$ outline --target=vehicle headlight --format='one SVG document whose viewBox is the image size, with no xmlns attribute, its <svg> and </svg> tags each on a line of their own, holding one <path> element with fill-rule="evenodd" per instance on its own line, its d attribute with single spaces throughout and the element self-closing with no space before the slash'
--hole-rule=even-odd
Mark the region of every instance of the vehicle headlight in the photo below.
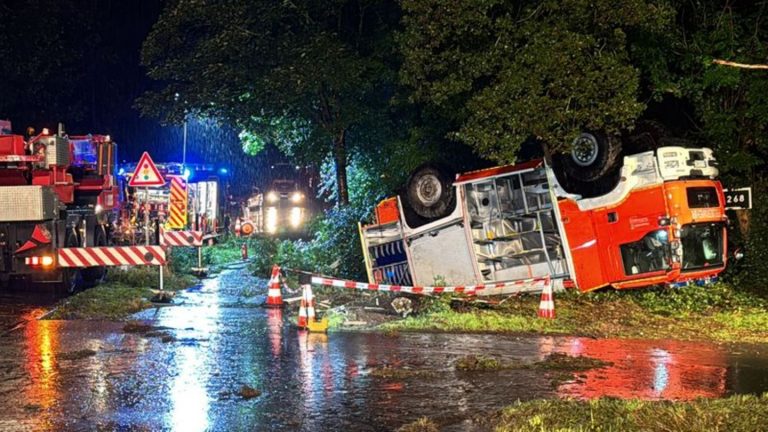
<svg viewBox="0 0 768 432">
<path fill-rule="evenodd" d="M 273 203 L 277 201 L 278 201 L 279 197 L 278 194 L 273 191 L 272 191 L 267 194 L 267 201 Z"/>
<path fill-rule="evenodd" d="M 291 209 L 290 218 L 290 223 L 293 228 L 295 228 L 301 225 L 302 221 L 302 209 L 299 207 L 294 207 Z"/>
<path fill-rule="evenodd" d="M 297 203 L 301 202 L 302 201 L 304 197 L 302 193 L 298 192 L 294 192 L 291 197 L 292 202 Z"/>
<path fill-rule="evenodd" d="M 276 233 L 277 229 L 278 212 L 276 207 L 268 207 L 266 214 L 266 231 L 269 233 Z"/>
</svg>

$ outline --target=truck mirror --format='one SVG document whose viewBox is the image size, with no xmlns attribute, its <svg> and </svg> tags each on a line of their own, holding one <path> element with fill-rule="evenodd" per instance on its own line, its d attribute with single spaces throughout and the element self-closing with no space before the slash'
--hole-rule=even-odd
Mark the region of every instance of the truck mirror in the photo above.
<svg viewBox="0 0 768 432">
<path fill-rule="evenodd" d="M 740 260 L 744 258 L 744 254 L 742 250 L 740 248 L 735 250 L 734 249 L 733 256 L 732 254 L 734 260 Z"/>
</svg>

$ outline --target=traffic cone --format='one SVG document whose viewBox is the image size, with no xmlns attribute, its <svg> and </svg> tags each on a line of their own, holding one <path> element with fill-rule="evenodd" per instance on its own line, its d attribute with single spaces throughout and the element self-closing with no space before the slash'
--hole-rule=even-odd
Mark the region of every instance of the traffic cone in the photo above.
<svg viewBox="0 0 768 432">
<path fill-rule="evenodd" d="M 280 269 L 278 265 L 274 265 L 272 271 L 271 277 L 269 283 L 268 290 L 268 294 L 265 306 L 273 308 L 279 308 L 283 306 L 283 302 L 282 298 L 280 282 Z"/>
<path fill-rule="evenodd" d="M 315 311 L 314 298 L 310 284 L 304 284 L 302 287 L 302 296 L 297 324 L 299 328 L 305 329 L 309 327 L 309 323 L 311 320 L 315 320 Z"/>
<path fill-rule="evenodd" d="M 241 255 L 243 260 L 247 260 L 248 259 L 248 255 L 247 244 L 244 242 L 243 241 L 241 248 Z"/>
<path fill-rule="evenodd" d="M 240 218 L 237 218 L 235 224 L 235 235 L 238 237 L 240 237 L 241 233 L 241 223 Z"/>
<path fill-rule="evenodd" d="M 553 295 L 552 284 L 548 283 L 542 290 L 540 304 L 538 312 L 538 315 L 540 318 L 553 319 L 555 318 L 555 313 Z"/>
</svg>

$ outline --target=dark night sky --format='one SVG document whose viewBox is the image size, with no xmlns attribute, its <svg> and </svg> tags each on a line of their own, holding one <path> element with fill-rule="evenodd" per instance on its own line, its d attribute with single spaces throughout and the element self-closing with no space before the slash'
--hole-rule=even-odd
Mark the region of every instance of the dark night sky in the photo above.
<svg viewBox="0 0 768 432">
<path fill-rule="evenodd" d="M 147 149 L 156 161 L 181 160 L 181 126 L 161 126 L 156 119 L 142 118 L 134 107 L 135 99 L 155 84 L 146 77 L 146 71 L 140 64 L 140 51 L 143 42 L 166 2 L 162 0 L 139 0 L 131 1 L 109 0 L 0 0 L 0 21 L 5 25 L 0 31 L 0 57 L 6 64 L 0 67 L 0 118 L 12 119 L 15 133 L 22 133 L 26 126 L 55 128 L 57 122 L 63 122 L 70 134 L 100 133 L 112 135 L 119 145 L 121 160 L 135 161 Z M 189 125 L 187 156 L 188 162 L 204 162 L 228 167 L 233 174 L 259 183 L 261 168 L 267 166 L 267 155 L 251 158 L 242 153 L 236 131 L 207 122 L 196 121 Z M 49 74 L 36 73 L 51 64 L 57 65 Z M 26 65 L 33 65 L 31 74 L 20 68 Z M 46 33 L 38 33 L 40 28 L 53 29 Z M 273 149 L 268 156 L 276 157 Z"/>
</svg>

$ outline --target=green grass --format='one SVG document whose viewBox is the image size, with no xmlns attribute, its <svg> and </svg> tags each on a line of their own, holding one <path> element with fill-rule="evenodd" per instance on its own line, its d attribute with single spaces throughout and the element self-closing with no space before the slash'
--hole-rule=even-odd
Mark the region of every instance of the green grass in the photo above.
<svg viewBox="0 0 768 432">
<path fill-rule="evenodd" d="M 151 306 L 149 299 L 152 295 L 152 289 L 159 289 L 159 269 L 155 267 L 133 267 L 126 271 L 116 268 L 110 268 L 107 277 L 107 281 L 97 286 L 83 291 L 63 300 L 47 318 L 53 319 L 121 320 L 132 314 Z M 166 271 L 164 275 L 165 290 L 177 290 L 189 287 L 195 283 L 195 279 L 187 275 L 179 275 Z"/>
<path fill-rule="evenodd" d="M 552 400 L 537 400 L 526 402 L 517 402 L 501 410 L 494 415 L 475 418 L 478 429 L 499 432 L 622 432 L 659 431 L 693 432 L 710 431 L 735 432 L 763 430 L 768 422 L 768 393 L 761 396 L 742 395 L 719 399 L 700 399 L 686 402 L 601 399 L 586 401 L 556 399 Z M 430 432 L 440 430 L 441 425 L 438 420 L 423 417 L 401 427 L 397 431 L 416 432 Z"/>
<path fill-rule="evenodd" d="M 540 400 L 514 404 L 506 408 L 488 422 L 489 429 L 499 432 L 515 431 L 521 432 L 576 431 L 675 431 L 688 432 L 711 431 L 748 431 L 761 430 L 768 422 L 768 395 L 761 396 L 734 396 L 723 399 L 703 399 L 687 402 L 622 400 L 612 399 L 602 399 L 590 401 L 560 400 Z"/>
<path fill-rule="evenodd" d="M 768 312 L 763 297 L 738 291 L 727 285 L 718 284 L 708 287 L 689 287 L 671 290 L 654 289 L 627 291 L 612 291 L 591 294 L 563 293 L 555 296 L 556 319 L 550 320 L 537 318 L 539 297 L 535 295 L 521 296 L 492 307 L 463 307 L 458 310 L 449 307 L 447 298 L 434 300 L 418 314 L 405 319 L 383 324 L 380 328 L 388 332 L 409 331 L 567 334 L 597 337 L 644 338 L 668 338 L 688 340 L 710 340 L 728 342 L 768 343 Z"/>
<path fill-rule="evenodd" d="M 258 253 L 259 249 L 260 241 L 253 239 L 239 239 L 234 237 L 230 237 L 212 246 L 203 246 L 202 251 L 202 261 L 203 267 L 208 267 L 210 273 L 215 273 L 221 271 L 223 267 L 233 263 L 242 261 L 242 256 L 241 249 L 243 242 L 248 245 L 249 256 L 253 256 L 252 253 Z M 189 247 L 171 247 L 170 259 L 171 267 L 175 273 L 190 273 L 192 268 L 198 266 L 198 252 L 197 248 Z"/>
</svg>

